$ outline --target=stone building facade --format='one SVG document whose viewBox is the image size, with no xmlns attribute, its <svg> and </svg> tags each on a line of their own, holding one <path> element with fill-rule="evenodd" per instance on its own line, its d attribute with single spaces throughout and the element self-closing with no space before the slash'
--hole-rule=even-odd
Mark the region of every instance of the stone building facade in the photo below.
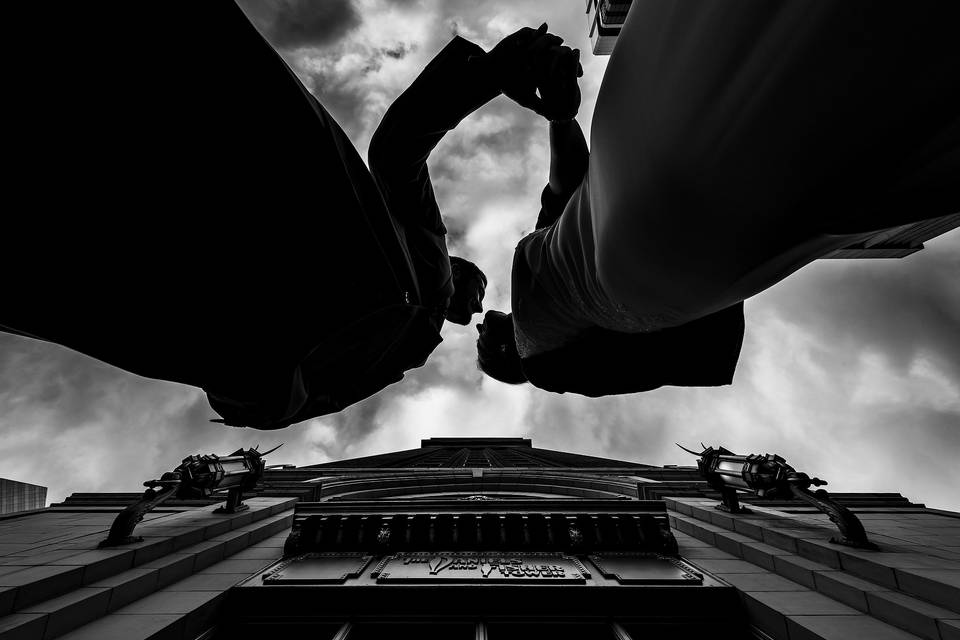
<svg viewBox="0 0 960 640">
<path fill-rule="evenodd" d="M 718 498 L 693 467 L 661 467 L 541 449 L 521 438 L 432 438 L 409 450 L 306 467 L 269 469 L 242 513 L 217 514 L 214 500 L 168 501 L 149 513 L 136 530 L 143 542 L 107 549 L 98 548 L 119 509 L 139 497 L 135 494 L 77 494 L 38 513 L 0 518 L 0 639 L 184 639 L 299 637 L 344 640 L 387 637 L 498 639 L 503 638 L 644 638 L 909 639 L 951 640 L 960 637 L 960 514 L 929 509 L 895 494 L 835 494 L 835 498 L 857 514 L 880 551 L 860 550 L 828 542 L 837 531 L 827 518 L 804 503 L 743 498 L 752 513 L 735 515 L 717 510 Z"/>
</svg>

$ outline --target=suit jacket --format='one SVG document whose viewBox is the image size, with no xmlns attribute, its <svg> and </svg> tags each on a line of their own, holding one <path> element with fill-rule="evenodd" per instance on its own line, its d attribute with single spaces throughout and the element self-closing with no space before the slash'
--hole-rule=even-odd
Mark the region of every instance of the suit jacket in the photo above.
<svg viewBox="0 0 960 640">
<path fill-rule="evenodd" d="M 439 330 L 448 301 L 454 290 L 442 219 L 427 168 L 428 155 L 448 131 L 456 127 L 462 119 L 500 93 L 474 60 L 485 53 L 481 48 L 457 36 L 430 63 L 407 90 L 398 97 L 386 113 L 372 139 L 369 151 L 369 168 L 409 257 L 409 267 L 417 284 L 419 303 L 390 304 L 349 323 L 327 336 L 312 348 L 294 368 L 287 405 L 278 420 L 275 414 L 253 423 L 248 419 L 259 408 L 208 393 L 212 406 L 231 423 L 261 424 L 261 428 L 275 428 L 338 411 L 402 379 L 405 370 L 421 366 L 440 341 Z"/>
<path fill-rule="evenodd" d="M 392 116 L 419 146 L 397 151 L 381 164 L 376 182 L 344 132 L 231 0 L 209 0 L 191 4 L 188 12 L 141 3 L 66 4 L 50 16 L 38 7 L 20 6 L 15 22 L 46 25 L 44 38 L 56 47 L 28 47 L 35 53 L 11 66 L 9 77 L 15 94 L 8 152 L 21 161 L 9 174 L 9 201 L 19 203 L 8 215 L 0 266 L 6 276 L 0 323 L 6 330 L 61 344 L 140 375 L 202 387 L 227 423 L 273 429 L 340 409 L 372 394 L 421 364 L 440 340 L 435 308 L 449 292 L 449 267 L 424 161 L 444 131 L 496 91 L 456 93 L 469 58 L 483 51 L 457 38 L 402 98 L 412 105 L 429 102 L 438 120 L 430 121 L 397 108 Z M 382 193 L 379 185 L 393 185 L 391 162 L 416 175 L 420 206 L 409 188 Z"/>
</svg>

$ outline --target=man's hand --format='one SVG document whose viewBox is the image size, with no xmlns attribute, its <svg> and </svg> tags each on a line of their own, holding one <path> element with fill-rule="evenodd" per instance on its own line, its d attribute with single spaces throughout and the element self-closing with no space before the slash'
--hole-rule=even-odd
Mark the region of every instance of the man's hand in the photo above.
<svg viewBox="0 0 960 640">
<path fill-rule="evenodd" d="M 484 297 L 487 280 L 485 275 L 476 265 L 469 261 L 452 255 L 450 259 L 454 290 L 447 309 L 446 320 L 465 326 L 469 325 L 472 315 L 482 311 L 482 302 Z"/>
<path fill-rule="evenodd" d="M 538 113 L 542 113 L 542 100 L 537 94 L 537 77 L 546 75 L 541 71 L 547 61 L 542 55 L 552 47 L 557 47 L 564 41 L 560 37 L 547 32 L 547 24 L 543 23 L 537 30 L 525 27 L 506 37 L 484 56 L 484 61 L 499 89 L 507 96 L 522 106 L 529 108 Z"/>
<path fill-rule="evenodd" d="M 579 59 L 580 51 L 563 45 L 563 39 L 548 32 L 545 23 L 535 30 L 527 26 L 506 37 L 484 56 L 484 61 L 501 91 L 520 105 L 529 108 L 551 121 L 572 119 L 577 113 L 580 102 L 580 92 L 577 80 L 583 74 Z"/>
</svg>

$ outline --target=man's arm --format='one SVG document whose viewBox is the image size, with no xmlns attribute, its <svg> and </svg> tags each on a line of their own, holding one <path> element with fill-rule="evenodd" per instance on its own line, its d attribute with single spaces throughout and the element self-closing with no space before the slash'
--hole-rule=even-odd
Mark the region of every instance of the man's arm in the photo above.
<svg viewBox="0 0 960 640">
<path fill-rule="evenodd" d="M 408 89 L 399 96 L 387 111 L 371 142 L 369 154 L 371 169 L 383 174 L 384 178 L 396 177 L 414 180 L 430 152 L 448 131 L 452 129 L 466 116 L 501 93 L 549 118 L 574 116 L 576 107 L 566 116 L 569 105 L 560 104 L 560 112 L 556 110 L 553 99 L 549 106 L 537 94 L 537 75 L 544 74 L 544 66 L 556 61 L 554 51 L 564 40 L 547 32 L 547 24 L 535 30 L 527 26 L 504 38 L 489 53 L 458 35 L 433 59 Z"/>
<path fill-rule="evenodd" d="M 409 88 L 401 94 L 386 113 L 371 142 L 369 153 L 369 166 L 393 216 L 400 224 L 417 273 L 424 305 L 444 301 L 453 292 L 449 262 L 444 237 L 446 232 L 434 194 L 426 164 L 429 154 L 447 132 L 456 127 L 462 119 L 502 92 L 534 109 L 540 104 L 533 72 L 533 60 L 563 39 L 547 32 L 545 23 L 539 29 L 523 28 L 503 39 L 488 53 L 458 35 L 434 58 Z"/>
<path fill-rule="evenodd" d="M 427 66 L 407 90 L 402 93 L 389 108 L 374 135 L 368 151 L 369 167 L 393 217 L 401 226 L 420 284 L 424 304 L 430 305 L 449 297 L 453 290 L 445 239 L 446 231 L 435 196 L 427 166 L 429 155 L 446 133 L 456 127 L 461 120 L 501 92 L 481 61 L 485 53 L 480 47 L 458 36 L 453 39 Z"/>
<path fill-rule="evenodd" d="M 501 93 L 481 60 L 486 53 L 478 46 L 457 35 L 427 66 L 409 87 L 390 106 L 373 136 L 368 154 L 370 168 L 390 205 L 418 205 L 428 198 L 435 207 L 426 164 L 428 156 L 448 131 L 452 130 L 467 116 Z M 403 207 L 391 212 L 405 223 L 423 221 L 419 211 Z"/>
</svg>

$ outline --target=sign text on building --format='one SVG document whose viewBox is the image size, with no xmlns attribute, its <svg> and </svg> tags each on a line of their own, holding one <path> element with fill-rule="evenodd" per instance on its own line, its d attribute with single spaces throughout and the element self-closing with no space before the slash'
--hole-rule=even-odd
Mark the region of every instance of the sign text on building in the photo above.
<svg viewBox="0 0 960 640">
<path fill-rule="evenodd" d="M 453 552 L 439 553 L 400 553 L 386 559 L 375 572 L 378 582 L 546 582 L 583 583 L 588 574 L 576 559 L 562 554 L 542 553 L 517 553 Z"/>
</svg>

